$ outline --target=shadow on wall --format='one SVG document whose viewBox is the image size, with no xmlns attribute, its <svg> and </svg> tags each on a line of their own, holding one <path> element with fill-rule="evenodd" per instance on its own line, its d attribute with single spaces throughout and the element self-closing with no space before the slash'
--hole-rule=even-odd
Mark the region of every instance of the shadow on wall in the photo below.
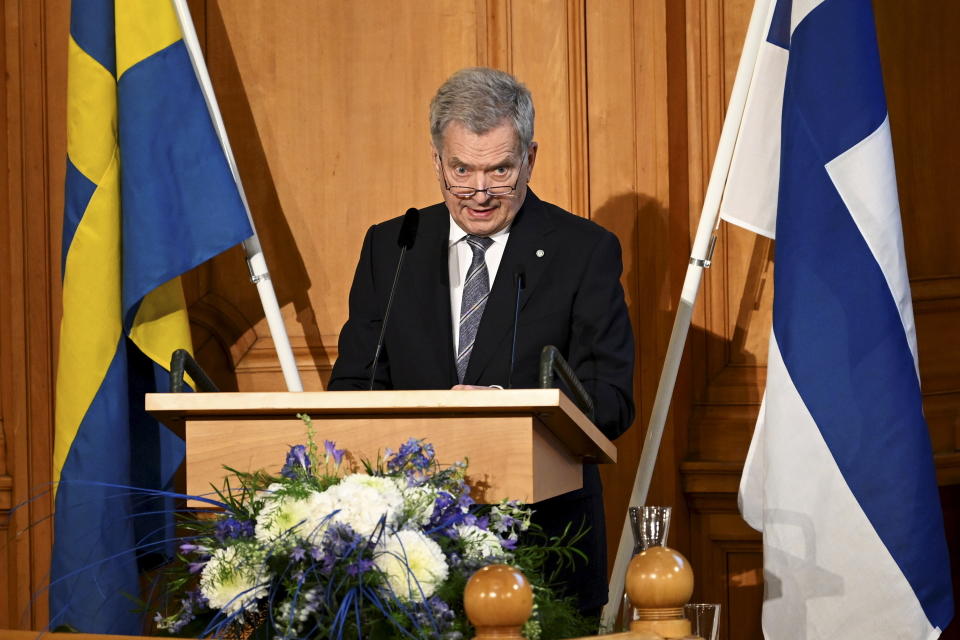
<svg viewBox="0 0 960 640">
<path fill-rule="evenodd" d="M 206 54 L 221 110 L 236 158 L 246 194 L 281 307 L 292 303 L 306 343 L 305 347 L 317 371 L 328 367 L 320 332 L 307 294 L 311 286 L 310 278 L 277 193 L 268 161 L 219 6 L 208 2 L 206 17 Z M 256 365 L 260 351 L 272 379 L 278 376 L 279 366 L 273 348 L 251 353 L 256 341 L 269 336 L 259 335 L 254 328 L 265 317 L 255 286 L 251 282 L 241 247 L 226 252 L 193 272 L 185 284 L 197 358 L 222 391 L 238 391 L 237 364 L 246 357 Z M 294 343 L 295 354 L 304 352 L 304 345 Z"/>
<path fill-rule="evenodd" d="M 738 267 L 734 275 L 726 271 L 728 257 L 724 255 L 726 229 L 721 228 L 720 245 L 715 256 L 716 268 L 705 273 L 695 309 L 694 323 L 688 334 L 678 384 L 646 503 L 671 505 L 674 509 L 669 545 L 700 561 L 704 559 L 692 551 L 701 545 L 702 531 L 692 530 L 695 508 L 687 503 L 681 466 L 685 461 L 714 457 L 721 448 L 726 456 L 744 458 L 752 433 L 762 380 L 748 378 L 762 373 L 756 356 L 765 315 L 764 282 L 771 272 L 772 246 L 765 238 L 725 244 L 749 255 L 729 256 Z M 616 195 L 596 209 L 592 219 L 618 235 L 624 251 L 623 280 L 636 339 L 635 397 L 638 415 L 634 427 L 618 440 L 618 465 L 603 469 L 610 569 L 618 545 L 669 340 L 689 257 L 692 227 L 687 209 L 671 211 L 647 195 L 629 192 Z M 735 426 L 726 421 L 721 429 L 704 414 L 704 408 L 729 392 L 732 377 L 744 386 L 737 393 L 753 389 L 752 394 L 739 400 L 754 412 Z M 763 589 L 758 579 L 748 584 L 717 585 L 706 579 L 699 588 L 701 594 L 732 593 L 748 604 L 746 610 L 758 612 Z M 750 570 L 759 580 L 759 564 Z M 726 279 L 725 286 L 718 286 L 717 278 Z"/>
</svg>

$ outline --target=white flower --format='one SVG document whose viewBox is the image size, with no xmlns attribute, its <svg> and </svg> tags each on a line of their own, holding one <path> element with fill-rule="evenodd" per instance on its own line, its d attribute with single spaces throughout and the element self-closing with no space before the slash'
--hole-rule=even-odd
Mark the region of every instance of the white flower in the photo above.
<svg viewBox="0 0 960 640">
<path fill-rule="evenodd" d="M 394 479 L 360 474 L 352 474 L 322 492 L 312 492 L 304 498 L 297 498 L 276 492 L 282 485 L 272 485 L 261 495 L 264 505 L 256 519 L 255 537 L 263 545 L 275 541 L 293 530 L 298 538 L 303 538 L 315 543 L 321 538 L 328 525 L 335 523 L 345 524 L 364 537 L 371 538 L 383 518 L 388 527 L 395 527 L 404 512 L 404 497 L 401 491 L 401 483 Z"/>
<path fill-rule="evenodd" d="M 253 610 L 256 601 L 268 595 L 271 576 L 267 573 L 259 553 L 249 545 L 235 545 L 215 550 L 201 573 L 200 582 L 201 593 L 208 599 L 211 608 L 221 609 L 226 616 L 243 610 Z"/>
<path fill-rule="evenodd" d="M 386 537 L 374 561 L 376 565 L 385 575 L 392 591 L 401 599 L 407 600 L 429 598 L 447 578 L 449 570 L 442 551 L 437 543 L 418 531 L 402 530 Z"/>
<path fill-rule="evenodd" d="M 372 489 L 385 496 L 399 496 L 404 483 L 397 478 L 367 475 L 367 474 L 358 473 L 345 476 L 338 486 L 343 487 L 362 487 Z"/>
<path fill-rule="evenodd" d="M 428 486 L 415 486 L 411 487 L 404 487 L 402 491 L 404 502 L 404 513 L 409 519 L 409 523 L 418 526 L 424 526 L 428 524 L 433 514 L 437 496 L 435 489 Z"/>
<path fill-rule="evenodd" d="M 469 561 L 476 562 L 491 558 L 498 558 L 503 557 L 504 551 L 497 535 L 492 532 L 480 528 L 474 525 L 458 525 L 454 528 L 464 544 L 465 557 Z"/>
<path fill-rule="evenodd" d="M 374 533 L 382 519 L 388 527 L 394 526 L 402 513 L 404 502 L 398 484 L 394 479 L 360 474 L 354 474 L 345 477 L 340 483 L 329 488 L 324 493 L 340 511 L 331 517 L 330 521 L 348 525 L 357 533 L 368 538 Z"/>
<path fill-rule="evenodd" d="M 343 507 L 336 498 L 328 489 L 322 492 L 312 492 L 308 499 L 309 521 L 305 525 L 305 529 L 311 542 L 318 543 L 327 527 L 338 516 L 334 512 Z"/>
<path fill-rule="evenodd" d="M 512 532 L 511 539 L 516 539 L 516 533 L 527 531 L 531 522 L 532 510 L 517 503 L 505 500 L 491 509 L 489 529 L 497 533 L 505 534 Z"/>
<path fill-rule="evenodd" d="M 331 511 L 329 501 L 323 499 L 322 494 L 313 492 L 305 498 L 273 494 L 264 497 L 265 505 L 256 518 L 255 537 L 260 542 L 266 544 L 294 530 L 298 537 L 313 539 L 323 530 L 323 517 Z"/>
</svg>

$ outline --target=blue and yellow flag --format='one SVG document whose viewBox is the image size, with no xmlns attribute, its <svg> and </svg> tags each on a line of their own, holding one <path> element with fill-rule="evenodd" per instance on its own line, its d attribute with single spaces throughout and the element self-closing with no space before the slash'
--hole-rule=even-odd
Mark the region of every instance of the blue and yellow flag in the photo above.
<svg viewBox="0 0 960 640">
<path fill-rule="evenodd" d="M 236 184 L 218 138 L 170 1 L 73 0 L 68 65 L 68 153 L 63 241 L 63 313 L 56 394 L 56 429 L 54 459 L 55 537 L 50 593 L 51 627 L 67 624 L 87 632 L 137 633 L 142 626 L 133 599 L 139 596 L 138 573 L 153 552 L 163 552 L 170 524 L 148 514 L 163 509 L 126 487 L 167 488 L 183 456 L 182 441 L 144 413 L 143 392 L 164 390 L 171 352 L 191 345 L 180 275 L 253 234 Z"/>
</svg>

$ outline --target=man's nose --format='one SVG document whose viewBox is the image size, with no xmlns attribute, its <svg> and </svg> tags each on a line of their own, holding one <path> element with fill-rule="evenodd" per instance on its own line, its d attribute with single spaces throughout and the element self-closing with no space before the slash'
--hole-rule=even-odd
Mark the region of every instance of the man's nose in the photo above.
<svg viewBox="0 0 960 640">
<path fill-rule="evenodd" d="M 477 190 L 473 198 L 477 203 L 484 203 L 491 199 L 491 197 L 485 190 L 489 185 L 489 181 L 483 172 L 479 172 L 476 180 L 476 184 L 473 185 Z"/>
<path fill-rule="evenodd" d="M 488 202 L 492 197 L 484 189 L 486 185 L 482 184 L 477 187 L 477 190 L 473 197 L 475 201 L 482 204 Z"/>
</svg>

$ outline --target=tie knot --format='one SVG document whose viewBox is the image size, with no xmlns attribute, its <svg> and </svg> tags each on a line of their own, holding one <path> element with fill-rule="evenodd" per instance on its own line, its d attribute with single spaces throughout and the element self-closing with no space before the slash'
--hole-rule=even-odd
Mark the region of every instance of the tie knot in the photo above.
<svg viewBox="0 0 960 640">
<path fill-rule="evenodd" d="M 488 248 L 495 242 L 491 238 L 467 234 L 466 240 L 473 250 L 474 254 L 478 254 L 483 255 Z"/>
</svg>

